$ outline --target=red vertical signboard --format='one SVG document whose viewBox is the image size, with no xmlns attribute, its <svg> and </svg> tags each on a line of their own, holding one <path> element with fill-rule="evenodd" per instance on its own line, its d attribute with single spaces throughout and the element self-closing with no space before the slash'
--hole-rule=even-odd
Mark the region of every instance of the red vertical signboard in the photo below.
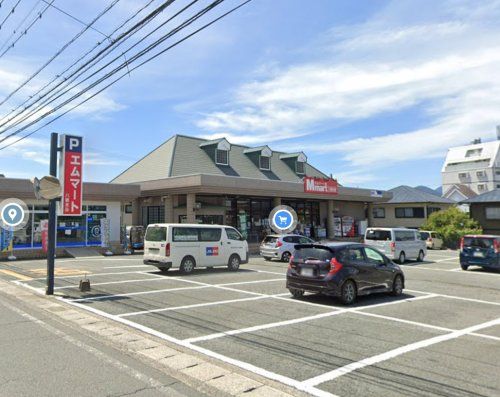
<svg viewBox="0 0 500 397">
<path fill-rule="evenodd" d="M 47 253 L 48 251 L 48 220 L 46 219 L 40 221 L 41 236 L 42 242 L 42 248 L 43 252 Z"/>
<path fill-rule="evenodd" d="M 62 195 L 60 213 L 66 216 L 81 216 L 82 212 L 82 190 L 83 178 L 82 174 L 83 168 L 83 152 L 82 147 L 83 141 L 82 137 L 70 135 L 61 135 L 62 146 L 61 167 L 60 175 L 62 186 Z"/>
</svg>

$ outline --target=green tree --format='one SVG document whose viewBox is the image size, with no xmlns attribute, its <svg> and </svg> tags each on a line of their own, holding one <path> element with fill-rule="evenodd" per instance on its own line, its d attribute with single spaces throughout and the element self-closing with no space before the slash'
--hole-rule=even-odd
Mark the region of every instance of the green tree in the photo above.
<svg viewBox="0 0 500 397">
<path fill-rule="evenodd" d="M 422 230 L 429 230 L 438 232 L 443 237 L 444 243 L 448 248 L 457 248 L 460 238 L 467 234 L 481 234 L 482 230 L 480 224 L 475 220 L 470 218 L 469 214 L 461 211 L 455 207 L 450 207 L 449 209 L 432 213 L 427 220 L 421 227 Z"/>
</svg>

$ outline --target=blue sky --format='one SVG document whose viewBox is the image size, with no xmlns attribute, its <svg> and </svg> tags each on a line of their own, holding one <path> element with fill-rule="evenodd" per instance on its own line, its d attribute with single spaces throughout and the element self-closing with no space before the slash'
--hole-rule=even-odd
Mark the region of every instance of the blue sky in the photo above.
<svg viewBox="0 0 500 397">
<path fill-rule="evenodd" d="M 337 178 L 344 185 L 386 189 L 402 184 L 439 186 L 441 166 L 448 147 L 464 144 L 475 138 L 494 139 L 500 105 L 499 1 L 426 1 L 254 0 L 242 9 L 127 77 L 74 112 L 70 113 L 27 139 L 0 152 L 0 172 L 7 176 L 28 178 L 46 175 L 48 168 L 48 142 L 51 131 L 79 134 L 85 137 L 87 160 L 85 180 L 107 182 L 136 160 L 176 133 L 210 138 L 226 136 L 230 142 L 252 145 L 268 144 L 272 149 L 287 151 L 304 150 L 312 164 Z M 53 9 L 49 9 L 26 36 L 0 60 L 0 95 L 3 99 L 81 29 L 81 25 Z M 88 31 L 57 58 L 35 79 L 0 108 L 1 116 L 7 113 L 103 38 L 96 31 Z M 108 35 L 119 23 L 145 4 L 147 0 L 121 0 L 94 27 Z M 111 1 L 93 0 L 55 0 L 55 4 L 86 22 L 91 20 Z M 13 30 L 33 6 L 44 8 L 38 0 L 23 0 L 0 31 L 0 46 L 7 42 Z M 240 2 L 227 0 L 211 15 L 218 15 Z M 0 22 L 16 1 L 5 0 L 0 9 Z M 178 0 L 159 19 L 163 19 L 188 2 Z M 209 1 L 200 1 L 195 7 L 199 8 Z"/>
</svg>

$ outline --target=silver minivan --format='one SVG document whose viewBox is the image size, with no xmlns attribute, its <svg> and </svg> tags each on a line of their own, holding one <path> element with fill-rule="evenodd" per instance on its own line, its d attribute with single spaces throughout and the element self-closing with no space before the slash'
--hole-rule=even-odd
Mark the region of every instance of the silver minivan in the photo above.
<svg viewBox="0 0 500 397">
<path fill-rule="evenodd" d="M 418 230 L 403 228 L 367 228 L 364 240 L 365 244 L 375 247 L 391 259 L 403 264 L 409 259 L 419 261 L 423 261 L 427 253 L 427 247 L 425 242 L 421 239 Z"/>
</svg>

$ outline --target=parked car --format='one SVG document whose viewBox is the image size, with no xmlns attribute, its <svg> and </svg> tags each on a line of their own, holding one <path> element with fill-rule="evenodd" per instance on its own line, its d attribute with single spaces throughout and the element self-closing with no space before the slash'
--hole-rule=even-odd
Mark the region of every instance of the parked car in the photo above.
<svg viewBox="0 0 500 397">
<path fill-rule="evenodd" d="M 442 238 L 437 232 L 433 231 L 419 231 L 420 238 L 427 243 L 426 244 L 426 245 L 428 249 L 435 249 L 439 250 L 443 248 L 443 240 Z"/>
<path fill-rule="evenodd" d="M 286 285 L 292 295 L 296 298 L 302 297 L 305 291 L 317 292 L 338 297 L 345 304 L 352 304 L 358 296 L 381 292 L 389 292 L 396 296 L 401 295 L 403 291 L 405 279 L 402 270 L 387 257 L 373 247 L 358 243 L 335 242 L 323 244 L 307 244 L 297 245 L 294 255 L 290 260 L 286 278 Z"/>
<path fill-rule="evenodd" d="M 500 236 L 488 235 L 465 235 L 460 242 L 460 265 L 463 270 L 467 270 L 469 266 L 480 266 L 489 269 L 496 269 L 500 268 Z"/>
<path fill-rule="evenodd" d="M 415 260 L 419 262 L 423 261 L 427 253 L 427 248 L 426 243 L 422 241 L 416 230 L 403 228 L 368 228 L 365 234 L 364 243 L 378 249 L 391 259 L 396 260 L 402 265 L 409 259 Z"/>
<path fill-rule="evenodd" d="M 189 224 L 152 224 L 147 227 L 145 237 L 143 262 L 157 267 L 162 271 L 167 271 L 171 268 L 178 268 L 185 273 L 191 273 L 195 267 L 206 267 L 225 266 L 234 271 L 238 270 L 240 265 L 248 262 L 248 243 L 237 230 L 229 226 Z"/>
<path fill-rule="evenodd" d="M 294 251 L 294 246 L 297 244 L 305 244 L 315 242 L 311 239 L 302 235 L 290 234 L 285 234 L 281 235 L 277 234 L 273 234 L 265 237 L 260 246 L 260 255 L 266 260 L 277 259 L 288 262 Z"/>
</svg>

